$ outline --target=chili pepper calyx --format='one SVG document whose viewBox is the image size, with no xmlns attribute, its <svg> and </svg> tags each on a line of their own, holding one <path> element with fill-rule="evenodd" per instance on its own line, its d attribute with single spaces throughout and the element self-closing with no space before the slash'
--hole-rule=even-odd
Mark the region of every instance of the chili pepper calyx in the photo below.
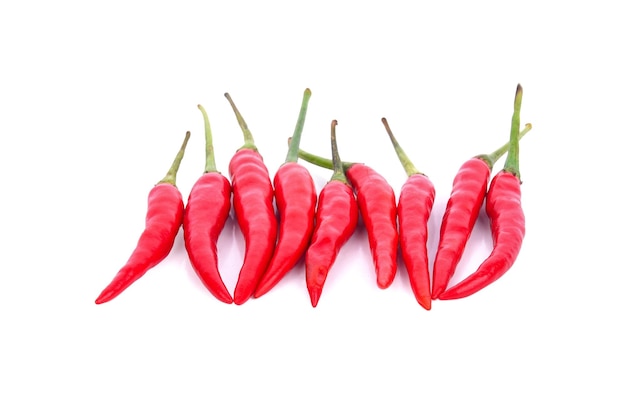
<svg viewBox="0 0 626 412">
<path fill-rule="evenodd" d="M 474 157 L 484 161 L 491 170 L 497 161 L 509 150 L 510 142 L 507 142 L 499 148 L 490 154 L 482 154 Z M 532 123 L 526 123 L 524 129 L 519 132 L 519 140 L 529 132 L 532 128 Z"/>
<path fill-rule="evenodd" d="M 349 185 L 347 178 L 344 172 L 336 141 L 336 133 L 335 128 L 338 123 L 336 119 L 331 122 L 331 150 L 332 156 L 333 174 L 330 180 L 340 181 L 341 182 Z"/>
</svg>

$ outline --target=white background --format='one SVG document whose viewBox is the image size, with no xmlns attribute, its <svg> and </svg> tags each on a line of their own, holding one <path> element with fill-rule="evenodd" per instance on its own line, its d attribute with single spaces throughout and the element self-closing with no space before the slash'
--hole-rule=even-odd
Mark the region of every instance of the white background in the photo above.
<svg viewBox="0 0 626 412">
<path fill-rule="evenodd" d="M 461 406 L 478 410 L 624 410 L 625 359 L 623 278 L 624 216 L 622 206 L 625 81 L 623 12 L 616 2 L 464 2 L 444 1 L 431 5 L 396 1 L 270 2 L 205 2 L 16 2 L 0 5 L 0 165 L 3 177 L 0 210 L 0 410 L 131 411 L 158 410 L 458 410 Z M 430 224 L 430 254 L 434 256 L 439 226 L 454 175 L 465 159 L 496 149 L 508 139 L 514 92 L 518 81 L 525 88 L 521 123 L 532 122 L 534 128 L 522 141 L 520 154 L 527 233 L 518 261 L 502 279 L 467 300 L 436 302 L 428 313 L 413 299 L 403 264 L 389 290 L 377 289 L 364 228 L 360 226 L 332 269 L 317 309 L 310 306 L 301 263 L 269 294 L 240 306 L 221 304 L 206 291 L 190 267 L 180 234 L 170 256 L 110 303 L 95 306 L 94 299 L 128 258 L 142 229 L 148 191 L 166 173 L 187 129 L 193 133 L 177 181 L 185 199 L 204 166 L 203 123 L 196 104 L 203 103 L 211 118 L 218 168 L 227 175 L 228 162 L 244 140 L 223 93 L 229 92 L 243 113 L 272 176 L 283 161 L 305 87 L 313 91 L 301 145 L 303 149 L 329 155 L 329 125 L 336 118 L 339 147 L 344 160 L 363 161 L 385 175 L 398 194 L 405 177 L 379 119 L 384 115 L 416 166 L 431 178 L 438 192 Z M 219 242 L 222 275 L 232 292 L 243 254 L 243 240 L 232 215 Z M 490 251 L 488 220 L 482 215 L 454 281 L 471 272 Z M 320 190 L 331 172 L 307 164 Z"/>
</svg>

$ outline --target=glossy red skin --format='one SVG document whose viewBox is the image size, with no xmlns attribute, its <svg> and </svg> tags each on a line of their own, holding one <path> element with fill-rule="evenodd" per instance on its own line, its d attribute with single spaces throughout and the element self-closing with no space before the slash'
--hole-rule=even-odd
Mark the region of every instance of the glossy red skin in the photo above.
<svg viewBox="0 0 626 412">
<path fill-rule="evenodd" d="M 182 196 L 177 187 L 168 183 L 161 183 L 154 186 L 148 195 L 148 204 L 146 216 L 145 228 L 141 235 L 135 248 L 127 262 L 119 271 L 112 281 L 101 293 L 94 303 L 98 304 L 105 303 L 116 297 L 153 267 L 163 260 L 171 251 L 177 234 L 182 223 L 184 206 Z"/>
<path fill-rule="evenodd" d="M 217 172 L 210 172 L 202 175 L 192 187 L 185 210 L 183 221 L 184 236 L 185 246 L 193 268 L 207 289 L 219 300 L 225 303 L 232 303 L 233 300 L 224 283 L 219 272 L 218 264 L 217 243 L 219 236 L 222 231 L 229 214 L 231 189 L 230 183 L 224 176 Z"/>
<path fill-rule="evenodd" d="M 287 162 L 278 169 L 274 179 L 275 195 L 279 217 L 279 226 L 278 241 L 271 260 L 265 273 L 258 285 L 254 295 L 256 299 L 271 290 L 295 265 L 304 253 L 310 241 L 314 226 L 315 208 L 317 200 L 316 188 L 309 172 L 305 167 L 295 162 Z"/>
<path fill-rule="evenodd" d="M 472 158 L 463 164 L 454 179 L 451 194 L 444 213 L 441 226 L 439 243 L 433 267 L 433 277 L 432 298 L 437 300 L 445 290 L 457 267 L 474 226 L 486 195 L 491 170 L 485 161 L 479 158 Z"/>
<path fill-rule="evenodd" d="M 397 221 L 397 211 L 395 194 L 392 188 L 382 175 L 366 165 L 357 163 L 349 167 L 346 171 L 346 175 L 357 193 L 357 203 L 366 228 L 367 233 L 376 273 L 378 287 L 384 289 L 390 286 L 395 277 L 397 269 L 398 236 Z"/>
<path fill-rule="evenodd" d="M 519 179 L 514 174 L 501 170 L 492 180 L 486 202 L 486 211 L 491 221 L 491 228 L 494 245 L 493 250 L 489 257 L 481 264 L 477 270 L 462 281 L 445 292 L 439 297 L 443 300 L 458 299 L 472 295 L 497 280 L 509 270 L 515 261 L 520 251 L 525 233 L 525 218 L 521 204 L 521 189 Z"/>
<path fill-rule="evenodd" d="M 358 206 L 352 188 L 344 182 L 332 180 L 325 185 L 320 193 L 315 220 L 316 224 L 311 241 L 305 256 L 306 282 L 312 306 L 316 307 L 329 271 L 336 259 L 341 247 L 345 244 L 355 230 L 358 222 Z"/>
<path fill-rule="evenodd" d="M 429 178 L 422 174 L 415 174 L 410 176 L 402 187 L 398 202 L 399 239 L 403 260 L 406 266 L 409 280 L 413 293 L 419 304 L 427 310 L 431 310 L 430 273 L 428 263 L 428 251 L 427 247 L 428 235 L 428 222 L 433 206 L 435 195 L 435 188 Z"/>
<path fill-rule="evenodd" d="M 275 247 L 278 225 L 274 209 L 274 191 L 270 177 L 261 155 L 256 150 L 244 148 L 237 151 L 231 160 L 229 167 L 233 190 L 233 204 L 236 216 L 245 241 L 245 255 L 234 292 L 234 302 L 239 305 L 244 303 L 252 296 L 270 261 Z"/>
</svg>

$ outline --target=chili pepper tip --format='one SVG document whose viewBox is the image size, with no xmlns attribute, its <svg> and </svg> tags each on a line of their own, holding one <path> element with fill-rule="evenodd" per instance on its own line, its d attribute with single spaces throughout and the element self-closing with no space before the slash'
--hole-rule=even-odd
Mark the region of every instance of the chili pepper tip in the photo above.
<svg viewBox="0 0 626 412">
<path fill-rule="evenodd" d="M 308 292 L 309 292 L 311 303 L 314 308 L 316 307 L 319 301 L 321 294 L 321 290 L 318 288 L 309 288 Z"/>
<path fill-rule="evenodd" d="M 99 305 L 110 301 L 116 297 L 121 293 L 119 290 L 115 290 L 111 288 L 107 287 L 101 293 L 97 298 L 95 301 L 95 304 Z"/>
</svg>

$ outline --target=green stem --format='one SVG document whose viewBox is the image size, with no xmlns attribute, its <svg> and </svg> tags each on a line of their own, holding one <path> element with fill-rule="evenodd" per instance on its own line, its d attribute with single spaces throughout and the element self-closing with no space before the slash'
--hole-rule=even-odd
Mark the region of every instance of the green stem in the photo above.
<svg viewBox="0 0 626 412">
<path fill-rule="evenodd" d="M 240 127 L 244 135 L 244 145 L 238 150 L 245 149 L 250 149 L 258 151 L 256 146 L 252 135 L 246 123 L 230 96 L 229 93 L 225 93 L 224 95 L 229 102 L 235 114 Z"/>
<path fill-rule="evenodd" d="M 486 162 L 490 169 L 492 169 L 494 165 L 504 154 L 508 152 L 510 144 L 510 142 L 507 142 L 495 151 L 490 154 L 482 154 L 474 157 L 481 159 Z M 532 129 L 532 123 L 527 123 L 524 129 L 519 132 L 519 140 L 528 132 Z"/>
<path fill-rule="evenodd" d="M 303 98 L 300 111 L 295 129 L 289 148 L 286 158 L 285 162 L 297 162 L 298 158 L 298 151 L 300 143 L 302 131 L 303 129 L 309 100 L 311 96 L 311 91 L 307 88 L 304 92 Z"/>
<path fill-rule="evenodd" d="M 332 159 L 325 158 L 317 155 L 315 155 L 302 149 L 298 149 L 298 157 L 303 160 L 311 164 L 327 169 L 334 170 Z M 355 164 L 354 162 L 346 162 L 342 161 L 341 164 L 344 172 Z M 291 144 L 291 138 L 288 139 L 289 144 Z"/>
<path fill-rule="evenodd" d="M 519 83 L 517 86 L 514 104 L 514 112 L 512 118 L 511 126 L 510 143 L 508 153 L 503 170 L 504 170 L 520 178 L 519 163 L 519 142 L 520 114 L 522 101 L 523 89 Z"/>
<path fill-rule="evenodd" d="M 404 151 L 394 136 L 388 124 L 387 120 L 383 117 L 381 120 L 384 125 L 387 132 L 397 155 L 406 173 L 409 177 L 416 174 L 424 174 L 418 170 L 411 161 L 408 156 Z"/>
<path fill-rule="evenodd" d="M 190 137 L 190 132 L 187 130 L 184 141 L 182 145 L 177 154 L 175 159 L 165 177 L 160 181 L 156 184 L 167 183 L 176 186 L 176 175 L 179 168 L 181 162 L 184 156 L 185 149 L 188 141 Z"/>
<path fill-rule="evenodd" d="M 205 167 L 204 173 L 217 172 L 212 141 L 212 135 L 208 115 L 204 108 L 198 103 L 198 108 L 202 113 L 204 121 L 205 135 L 206 154 Z"/>
<path fill-rule="evenodd" d="M 348 182 L 344 172 L 337 145 L 336 138 L 336 134 L 335 129 L 337 124 L 337 120 L 333 120 L 331 123 L 331 142 L 332 160 L 333 170 L 334 172 L 330 180 L 336 180 L 348 184 Z"/>
</svg>

